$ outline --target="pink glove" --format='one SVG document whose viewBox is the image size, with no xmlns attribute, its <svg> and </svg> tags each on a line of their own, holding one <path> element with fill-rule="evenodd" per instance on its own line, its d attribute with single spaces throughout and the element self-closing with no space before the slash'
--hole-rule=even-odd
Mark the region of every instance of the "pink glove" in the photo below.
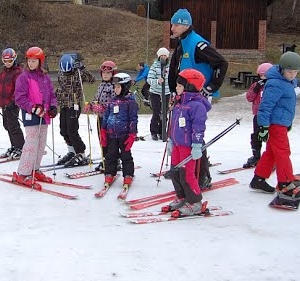
<svg viewBox="0 0 300 281">
<path fill-rule="evenodd" d="M 93 103 L 92 106 L 92 111 L 96 114 L 98 114 L 104 112 L 104 108 L 101 104 L 97 103 Z"/>
<path fill-rule="evenodd" d="M 126 139 L 124 143 L 125 147 L 125 151 L 130 151 L 134 142 L 136 138 L 136 134 L 132 133 L 130 133 L 127 139 Z"/>
<path fill-rule="evenodd" d="M 101 127 L 100 134 L 100 142 L 102 147 L 107 147 L 107 131 L 106 129 L 102 129 Z"/>
<path fill-rule="evenodd" d="M 84 113 L 88 113 L 91 109 L 91 104 L 90 103 L 86 103 L 84 106 L 84 110 L 83 108 Z"/>
<path fill-rule="evenodd" d="M 45 115 L 46 112 L 43 106 L 44 105 L 39 104 L 35 104 L 34 106 L 33 104 L 32 110 L 31 112 L 41 118 Z"/>
</svg>

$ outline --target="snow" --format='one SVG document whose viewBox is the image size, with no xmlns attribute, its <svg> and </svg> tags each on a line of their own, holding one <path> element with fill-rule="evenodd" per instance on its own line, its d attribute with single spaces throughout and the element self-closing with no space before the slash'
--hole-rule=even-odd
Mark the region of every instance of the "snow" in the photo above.
<svg viewBox="0 0 300 281">
<path fill-rule="evenodd" d="M 253 192 L 247 187 L 253 175 L 252 169 L 228 175 L 219 175 L 216 170 L 239 167 L 251 156 L 250 135 L 252 128 L 251 104 L 246 101 L 244 93 L 236 97 L 224 98 L 214 104 L 207 121 L 206 142 L 229 126 L 238 118 L 243 117 L 240 125 L 236 127 L 207 150 L 212 162 L 222 162 L 222 166 L 212 167 L 211 171 L 214 181 L 234 176 L 240 183 L 236 185 L 204 193 L 204 199 L 209 201 L 210 205 L 222 206 L 223 210 L 234 211 L 232 216 L 138 225 L 129 223 L 127 218 L 120 217 L 119 212 L 130 212 L 127 206 L 116 198 L 121 189 L 122 177 L 119 178 L 103 199 L 94 199 L 94 193 L 100 189 L 103 181 L 103 175 L 70 181 L 74 183 L 93 184 L 93 190 L 83 190 L 47 185 L 47 188 L 70 194 L 78 194 L 78 200 L 71 201 L 1 182 L 0 221 L 0 281 L 7 281 L 138 281 L 171 281 L 189 280 L 240 281 L 299 280 L 297 266 L 300 262 L 300 254 L 297 246 L 300 236 L 298 221 L 300 213 L 291 211 L 282 211 L 269 208 L 268 204 L 274 195 Z M 133 151 L 135 164 L 143 167 L 136 170 L 136 177 L 127 199 L 136 198 L 173 190 L 171 181 L 162 178 L 158 186 L 156 179 L 150 177 L 149 172 L 159 172 L 165 145 L 162 141 L 156 142 L 147 136 L 145 141 L 134 142 Z M 299 115 L 297 115 L 290 136 L 294 172 L 298 174 L 300 148 L 298 144 L 299 128 Z M 63 156 L 66 152 L 66 147 L 59 133 L 58 117 L 54 123 L 55 151 Z M 93 131 L 91 135 L 92 156 L 95 158 L 100 156 L 96 130 L 96 117 L 90 116 Z M 139 135 L 144 136 L 149 134 L 150 115 L 140 115 L 139 120 Z M 80 132 L 88 148 L 87 120 L 86 116 L 82 114 Z M 1 171 L 5 173 L 16 171 L 18 162 L 1 164 Z M 7 133 L 2 129 L 3 134 L 0 140 L 1 153 L 5 151 L 9 144 Z M 43 157 L 43 164 L 52 163 L 52 152 L 47 148 L 48 153 Z M 68 181 L 64 174 L 65 170 L 57 170 L 56 180 Z M 48 145 L 52 148 L 52 133 L 50 125 L 48 133 Z M 268 182 L 276 185 L 276 176 L 274 172 Z M 91 169 L 87 166 L 67 171 L 72 172 Z M 159 210 L 161 206 L 155 206 L 145 210 Z"/>
</svg>

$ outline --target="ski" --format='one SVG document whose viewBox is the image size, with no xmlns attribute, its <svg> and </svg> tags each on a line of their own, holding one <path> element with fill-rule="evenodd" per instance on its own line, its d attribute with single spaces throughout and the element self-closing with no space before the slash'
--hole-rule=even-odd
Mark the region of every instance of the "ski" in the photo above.
<svg viewBox="0 0 300 281">
<path fill-rule="evenodd" d="M 88 161 L 86 164 L 69 167 L 65 167 L 64 165 L 54 165 L 54 167 L 52 163 L 52 165 L 44 165 L 40 167 L 40 170 L 44 172 L 55 170 L 66 169 L 70 169 L 74 168 L 79 167 L 90 165 L 90 164 L 95 165 L 99 164 L 99 162 L 94 162 L 100 159 L 92 159 L 91 163 Z"/>
<path fill-rule="evenodd" d="M 169 173 L 169 170 L 165 171 L 163 171 L 159 173 L 160 172 L 156 173 L 150 173 L 151 176 L 154 177 L 164 176 L 168 171 Z M 210 167 L 218 166 L 222 164 L 223 163 L 217 162 L 215 163 L 210 163 L 209 166 Z"/>
<path fill-rule="evenodd" d="M 254 168 L 254 167 L 245 168 L 241 167 L 237 168 L 234 168 L 226 170 L 218 170 L 218 173 L 221 174 L 228 174 L 237 172 L 245 170 L 248 170 Z"/>
<path fill-rule="evenodd" d="M 277 195 L 269 204 L 270 207 L 275 208 L 287 210 L 298 210 L 300 202 L 300 200 L 292 200 L 281 198 Z"/>
<path fill-rule="evenodd" d="M 153 196 L 147 197 L 145 198 L 153 198 L 146 201 L 136 201 L 139 200 L 145 200 L 144 198 L 136 199 L 135 200 L 136 203 L 132 204 L 129 203 L 129 208 L 133 209 L 134 210 L 139 210 L 147 208 L 153 206 L 158 205 L 162 203 L 169 202 L 175 199 L 176 197 L 175 191 L 159 194 Z M 227 179 L 215 182 L 212 183 L 212 187 L 208 189 L 203 190 L 202 193 L 218 189 L 229 186 L 234 185 L 240 183 L 234 178 L 229 178 Z M 130 202 L 129 200 L 127 203 Z"/>
<path fill-rule="evenodd" d="M 77 195 L 70 195 L 63 193 L 58 192 L 43 188 L 43 187 L 40 189 L 32 187 L 26 186 L 22 184 L 15 182 L 14 182 L 10 179 L 8 179 L 0 177 L 0 181 L 1 181 L 15 185 L 32 190 L 33 190 L 44 193 L 49 194 L 54 196 L 59 197 L 66 199 L 72 200 L 77 199 Z"/>
<path fill-rule="evenodd" d="M 1 158 L 0 160 L 0 164 L 5 163 L 11 162 L 14 161 L 20 160 L 20 158 L 15 158 L 17 159 L 13 158 L 14 159 L 8 158 Z"/>
<path fill-rule="evenodd" d="M 222 216 L 226 216 L 231 215 L 234 213 L 230 211 L 215 211 L 211 212 L 208 208 L 208 211 L 195 215 L 191 216 L 176 217 L 166 216 L 160 216 L 149 218 L 136 218 L 130 219 L 128 220 L 132 223 L 139 224 L 145 224 L 161 222 L 173 221 L 180 220 L 194 219 L 203 218 L 215 217 Z"/>
<path fill-rule="evenodd" d="M 149 201 L 163 197 L 168 197 L 166 196 L 174 195 L 175 193 L 175 191 L 169 191 L 171 192 L 156 194 L 151 196 L 135 199 L 131 199 L 133 200 L 126 201 L 126 203 L 132 205 L 130 204 L 135 204 L 144 202 Z"/>
<path fill-rule="evenodd" d="M 131 185 L 125 184 L 123 186 L 123 190 L 121 191 L 117 197 L 117 199 L 121 200 L 125 200 L 128 194 L 129 190 L 129 189 Z"/>
<path fill-rule="evenodd" d="M 104 186 L 100 191 L 95 193 L 94 195 L 96 198 L 100 198 L 104 197 L 107 192 L 110 188 L 111 186 L 117 179 L 120 175 L 118 173 L 114 178 L 112 183 L 109 185 L 105 185 L 104 183 Z"/>
<path fill-rule="evenodd" d="M 155 212 L 128 212 L 123 213 L 121 212 L 119 213 L 120 215 L 121 216 L 129 218 L 135 218 L 155 216 L 167 215 L 170 212 L 157 211 L 153 211 Z M 219 206 L 210 206 L 209 209 L 211 211 L 220 210 L 223 208 Z"/>
<path fill-rule="evenodd" d="M 44 183 L 51 184 L 59 186 L 74 188 L 81 189 L 91 189 L 92 185 L 87 185 L 71 184 L 66 182 L 55 181 L 51 182 L 46 182 Z M 0 176 L 4 176 L 13 178 L 12 177 L 12 175 L 10 174 L 2 173 L 4 174 L 0 174 Z"/>
</svg>

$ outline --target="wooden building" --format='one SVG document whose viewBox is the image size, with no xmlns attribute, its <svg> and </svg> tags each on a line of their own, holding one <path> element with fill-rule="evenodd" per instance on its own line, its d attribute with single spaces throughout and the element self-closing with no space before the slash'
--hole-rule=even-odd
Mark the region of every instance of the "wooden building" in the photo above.
<svg viewBox="0 0 300 281">
<path fill-rule="evenodd" d="M 192 16 L 193 20 L 193 24 L 195 31 L 211 42 L 212 46 L 218 49 L 218 51 L 228 58 L 249 59 L 264 59 L 265 55 L 266 45 L 267 13 L 267 6 L 273 2 L 272 0 L 182 0 L 160 0 L 159 4 L 162 17 L 165 22 L 164 29 L 164 45 L 171 48 L 174 47 L 174 40 L 170 38 L 170 20 L 173 14 L 180 8 L 184 8 L 188 9 Z"/>
</svg>

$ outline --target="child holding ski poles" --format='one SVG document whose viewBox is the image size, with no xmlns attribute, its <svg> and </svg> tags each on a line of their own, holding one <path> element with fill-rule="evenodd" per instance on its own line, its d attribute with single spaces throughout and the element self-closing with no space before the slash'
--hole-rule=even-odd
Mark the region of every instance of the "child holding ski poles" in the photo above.
<svg viewBox="0 0 300 281">
<path fill-rule="evenodd" d="M 41 161 L 43 156 L 47 138 L 47 130 L 52 118 L 54 118 L 57 114 L 57 101 L 52 83 L 50 77 L 42 67 L 45 59 L 45 55 L 42 49 L 38 47 L 30 47 L 26 53 L 26 64 L 24 72 L 19 76 L 16 82 L 15 95 L 15 101 L 22 111 L 22 116 L 24 127 L 25 127 L 26 137 L 17 172 L 13 172 L 13 181 L 28 186 L 39 189 L 41 189 L 41 185 L 35 182 L 37 180 L 47 182 L 52 182 L 52 179 L 43 174 L 39 169 Z"/>
<path fill-rule="evenodd" d="M 205 79 L 202 73 L 193 69 L 185 69 L 178 74 L 176 90 L 177 94 L 176 98 L 177 102 L 173 109 L 172 115 L 170 135 L 167 146 L 168 154 L 171 155 L 171 178 L 177 197 L 176 199 L 163 209 L 163 211 L 174 211 L 171 215 L 175 217 L 186 216 L 191 216 L 202 212 L 202 196 L 198 181 L 195 174 L 196 160 L 202 158 L 202 146 L 205 129 L 205 125 L 207 118 L 207 112 L 211 109 L 211 105 L 207 99 L 199 93 L 205 83 Z M 192 159 L 182 167 L 174 170 L 174 167 L 190 155 L 192 155 Z"/>
<path fill-rule="evenodd" d="M 134 161 L 131 152 L 131 148 L 135 140 L 137 134 L 138 114 L 138 105 L 134 99 L 130 96 L 131 78 L 127 73 L 119 73 L 113 76 L 114 91 L 116 95 L 109 103 L 104 115 L 101 130 L 101 146 L 107 148 L 105 168 L 105 186 L 111 185 L 117 173 L 118 158 L 121 158 L 122 164 L 123 178 L 124 176 L 123 184 L 130 186 L 134 176 Z"/>
</svg>

